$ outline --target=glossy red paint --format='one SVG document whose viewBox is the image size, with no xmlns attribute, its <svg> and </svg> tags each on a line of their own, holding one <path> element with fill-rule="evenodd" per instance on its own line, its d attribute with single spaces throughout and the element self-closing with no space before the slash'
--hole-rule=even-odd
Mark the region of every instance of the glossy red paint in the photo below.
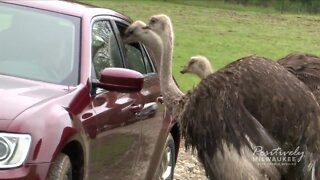
<svg viewBox="0 0 320 180">
<path fill-rule="evenodd" d="M 26 79 L 5 75 L 0 75 L 0 132 L 23 134 L 30 134 L 32 138 L 31 145 L 26 159 L 21 166 L 14 168 L 0 169 L 0 179 L 23 179 L 42 180 L 47 179 L 51 165 L 59 153 L 68 154 L 74 169 L 73 179 L 99 179 L 107 177 L 114 179 L 153 179 L 160 163 L 162 150 L 167 136 L 170 131 L 179 144 L 179 134 L 177 126 L 171 118 L 170 113 L 166 111 L 163 104 L 157 103 L 157 99 L 160 95 L 159 79 L 156 74 L 145 76 L 131 70 L 123 69 L 108 69 L 101 72 L 100 84 L 110 84 L 102 87 L 108 90 L 97 94 L 95 84 L 92 80 L 91 45 L 91 33 L 92 23 L 95 18 L 100 16 L 117 18 L 129 25 L 132 21 L 127 17 L 112 10 L 97 8 L 70 2 L 58 1 L 0 1 L 0 6 L 9 4 L 13 6 L 29 7 L 33 9 L 40 9 L 47 12 L 73 16 L 81 19 L 80 30 L 79 55 L 80 59 L 79 82 L 76 86 L 67 86 Z M 124 174 L 129 172 L 134 174 Z"/>
<path fill-rule="evenodd" d="M 108 90 L 113 91 L 132 92 L 137 92 L 141 90 L 143 86 L 144 77 L 141 73 L 129 69 L 117 68 L 104 68 L 106 69 L 102 70 L 100 74 L 101 74 L 100 81 L 96 83 L 98 87 L 99 86 L 103 87 Z M 121 85 L 119 85 L 119 82 L 121 82 Z"/>
</svg>

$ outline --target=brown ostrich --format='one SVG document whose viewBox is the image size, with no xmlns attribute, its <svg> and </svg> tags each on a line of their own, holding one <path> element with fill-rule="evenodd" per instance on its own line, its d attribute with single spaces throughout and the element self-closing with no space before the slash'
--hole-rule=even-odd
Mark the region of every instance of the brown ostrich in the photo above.
<svg viewBox="0 0 320 180">
<path fill-rule="evenodd" d="M 280 65 L 284 67 L 293 74 L 306 85 L 308 86 L 316 98 L 318 103 L 320 100 L 320 57 L 307 53 L 297 52 L 295 53 L 291 53 L 277 61 Z M 180 72 L 183 74 L 188 73 L 194 74 L 201 79 L 205 78 L 207 76 L 213 72 L 210 62 L 206 57 L 200 55 L 191 57 L 187 64 L 183 68 Z"/>
<path fill-rule="evenodd" d="M 159 35 L 162 41 L 153 41 L 160 47 L 152 50 L 155 51 L 164 50 L 158 58 L 160 62 L 160 83 L 166 106 L 172 111 L 174 117 L 179 121 L 182 135 L 185 139 L 186 147 L 197 151 L 198 156 L 204 167 L 208 176 L 213 179 L 279 179 L 291 175 L 297 179 L 307 179 L 318 176 L 316 168 L 319 162 L 319 122 L 320 114 L 319 107 L 309 89 L 300 81 L 278 64 L 265 58 L 254 56 L 244 57 L 228 65 L 204 79 L 193 91 L 184 95 L 173 82 L 171 66 L 172 56 L 173 33 L 170 19 L 164 15 L 152 16 L 147 27 L 141 29 L 145 31 L 154 31 Z M 256 162 L 255 158 L 267 155 L 262 153 L 256 153 L 256 147 L 260 147 L 269 152 L 279 147 L 284 151 L 294 150 L 298 146 L 304 153 L 302 160 L 295 166 L 277 166 L 277 164 Z"/>
<path fill-rule="evenodd" d="M 292 53 L 287 55 L 287 56 L 280 59 L 277 62 L 284 67 L 310 88 L 317 100 L 317 102 L 320 102 L 320 57 L 311 54 L 299 52 L 295 52 L 297 53 Z"/>
<path fill-rule="evenodd" d="M 188 73 L 194 74 L 200 78 L 201 79 L 203 79 L 209 75 L 213 73 L 213 69 L 212 69 L 210 61 L 205 57 L 203 56 L 198 55 L 196 56 L 192 56 L 188 62 L 187 65 L 183 66 L 181 71 L 179 72 L 183 74 Z"/>
</svg>

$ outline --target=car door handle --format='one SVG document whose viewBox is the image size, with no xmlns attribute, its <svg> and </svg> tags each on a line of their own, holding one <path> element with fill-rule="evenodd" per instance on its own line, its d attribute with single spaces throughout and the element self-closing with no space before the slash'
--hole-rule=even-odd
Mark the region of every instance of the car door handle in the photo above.
<svg viewBox="0 0 320 180">
<path fill-rule="evenodd" d="M 156 101 L 159 103 L 163 104 L 164 103 L 163 96 L 158 96 L 160 97 L 157 97 Z"/>
<path fill-rule="evenodd" d="M 130 106 L 130 111 L 134 113 L 137 113 L 141 111 L 143 107 L 141 104 L 134 104 Z"/>
</svg>

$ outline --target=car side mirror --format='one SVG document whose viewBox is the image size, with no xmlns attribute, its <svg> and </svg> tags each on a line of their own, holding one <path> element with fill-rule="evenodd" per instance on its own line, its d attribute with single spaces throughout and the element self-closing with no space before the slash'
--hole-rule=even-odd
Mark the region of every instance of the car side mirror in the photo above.
<svg viewBox="0 0 320 180">
<path fill-rule="evenodd" d="M 136 71 L 122 68 L 104 68 L 100 73 L 100 78 L 98 82 L 93 82 L 94 86 L 102 88 L 109 91 L 115 91 L 125 93 L 135 92 L 139 92 L 142 88 L 143 86 L 144 78 L 142 74 Z"/>
</svg>

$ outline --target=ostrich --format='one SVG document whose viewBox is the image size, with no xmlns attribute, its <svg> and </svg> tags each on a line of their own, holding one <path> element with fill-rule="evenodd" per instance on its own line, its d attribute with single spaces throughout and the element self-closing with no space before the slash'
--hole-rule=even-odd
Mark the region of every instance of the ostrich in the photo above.
<svg viewBox="0 0 320 180">
<path fill-rule="evenodd" d="M 278 60 L 277 62 L 284 67 L 290 72 L 293 74 L 300 80 L 309 87 L 312 92 L 316 98 L 318 103 L 320 103 L 320 57 L 310 54 L 299 52 L 295 53 L 293 53 L 289 54 L 285 57 Z"/>
<path fill-rule="evenodd" d="M 162 57 L 165 55 L 170 55 L 171 59 L 171 54 L 163 54 L 163 47 L 161 37 L 158 36 L 154 31 L 148 30 L 146 29 L 146 25 L 144 22 L 140 21 L 135 21 L 127 28 L 124 34 L 123 41 L 126 44 L 134 42 L 140 42 L 144 44 L 148 50 L 148 52 L 154 56 L 155 58 L 154 60 L 156 64 L 157 68 L 157 69 L 161 71 L 161 60 L 164 58 L 168 58 L 170 57 Z M 173 92 L 167 89 L 161 89 L 162 92 L 168 92 L 167 96 L 173 97 L 177 98 L 173 98 L 167 99 L 165 95 L 164 100 L 168 103 L 172 102 L 173 103 L 177 101 L 184 95 L 176 85 L 175 81 L 172 77 L 172 70 L 169 68 L 168 72 L 171 76 L 171 77 L 163 76 L 160 75 L 160 81 L 166 82 L 169 84 L 171 84 L 169 88 L 173 88 Z M 167 62 L 170 63 L 169 67 L 172 67 L 171 66 L 171 62 Z M 164 87 L 166 86 L 161 86 Z"/>
<path fill-rule="evenodd" d="M 297 179 L 317 177 L 319 158 L 319 120 L 320 114 L 319 107 L 314 98 L 306 86 L 277 63 L 262 57 L 250 56 L 239 59 L 207 77 L 193 90 L 184 95 L 173 82 L 171 66 L 173 37 L 171 22 L 166 15 L 158 15 L 151 18 L 148 26 L 144 28 L 142 32 L 153 31 L 159 35 L 162 41 L 153 41 L 158 47 L 152 51 L 162 51 L 162 56 L 158 56 L 160 64 L 160 76 L 161 90 L 167 107 L 171 110 L 174 117 L 178 120 L 185 143 L 186 148 L 197 150 L 198 156 L 210 178 L 217 179 L 278 179 L 290 173 Z M 263 152 L 256 154 L 256 147 L 260 146 L 269 152 L 279 145 L 283 150 L 287 151 L 299 146 L 304 153 L 304 159 L 296 166 L 291 167 L 260 163 L 254 161 L 255 156 L 263 156 Z M 301 107 L 301 102 L 305 103 Z"/>
<path fill-rule="evenodd" d="M 298 52 L 296 53 L 291 53 L 277 61 L 280 65 L 284 67 L 293 74 L 300 80 L 307 85 L 315 96 L 318 102 L 320 102 L 320 57 L 306 53 Z M 210 62 L 206 57 L 200 55 L 191 57 L 187 64 L 183 68 L 180 72 L 183 74 L 188 73 L 192 73 L 196 75 L 201 79 L 205 78 L 209 74 L 213 73 Z"/>
<path fill-rule="evenodd" d="M 203 56 L 198 55 L 196 56 L 192 56 L 188 62 L 187 65 L 183 66 L 183 69 L 179 72 L 183 74 L 188 73 L 192 73 L 196 75 L 201 79 L 203 79 L 209 75 L 213 73 L 213 69 L 212 68 L 210 62 L 207 58 Z"/>
</svg>

